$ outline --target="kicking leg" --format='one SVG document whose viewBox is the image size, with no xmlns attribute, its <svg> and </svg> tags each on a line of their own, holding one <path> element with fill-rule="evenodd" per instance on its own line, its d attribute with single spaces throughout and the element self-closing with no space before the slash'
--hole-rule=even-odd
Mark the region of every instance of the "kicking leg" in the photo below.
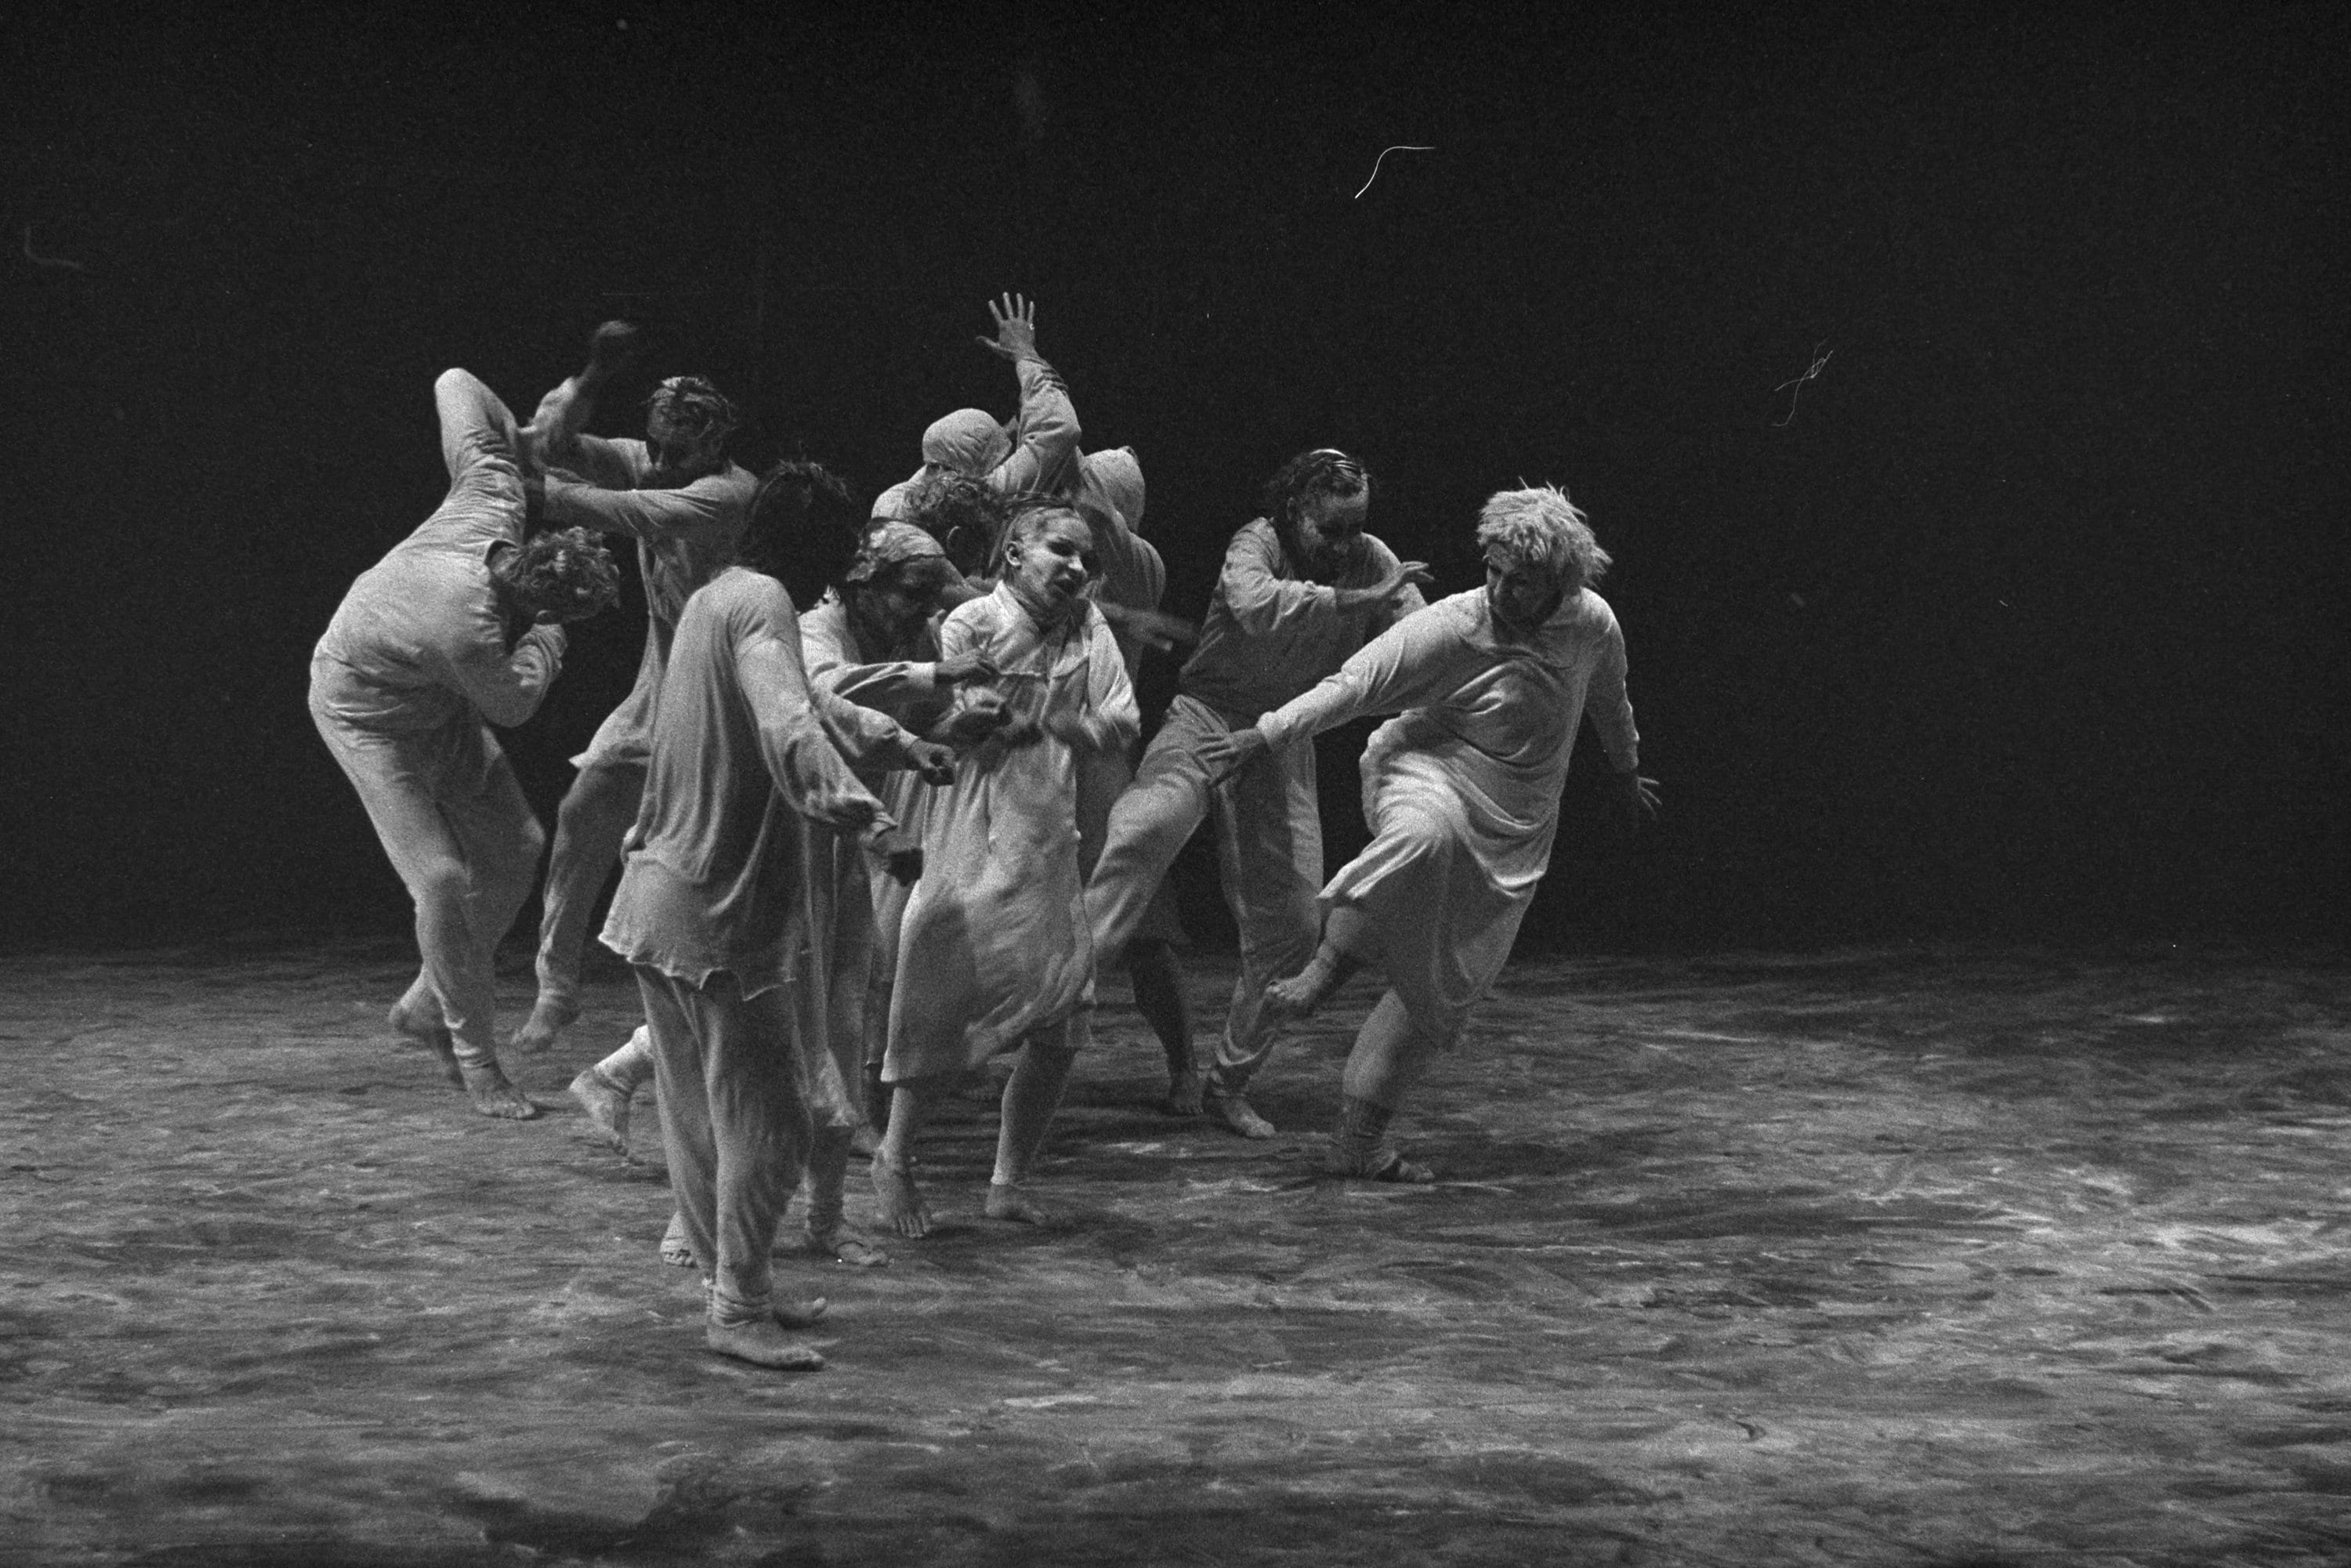
<svg viewBox="0 0 2351 1568">
<path fill-rule="evenodd" d="M 1264 1006 L 1267 1015 L 1275 1019 L 1294 1019 L 1311 1016 L 1352 975 L 1378 961 L 1378 942 L 1368 917 L 1353 904 L 1335 904 L 1326 915 L 1321 942 L 1312 959 L 1296 975 L 1266 987 Z"/>
</svg>

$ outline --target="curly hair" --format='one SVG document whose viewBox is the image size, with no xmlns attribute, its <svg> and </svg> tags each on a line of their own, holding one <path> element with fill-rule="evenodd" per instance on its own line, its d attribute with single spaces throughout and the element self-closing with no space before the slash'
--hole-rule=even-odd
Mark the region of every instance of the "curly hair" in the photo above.
<svg viewBox="0 0 2351 1568">
<path fill-rule="evenodd" d="M 1599 544 L 1583 513 L 1559 486 L 1545 486 L 1499 492 L 1489 498 L 1481 510 L 1477 538 L 1481 549 L 1499 546 L 1505 558 L 1514 564 L 1542 566 L 1569 591 L 1598 582 L 1613 559 Z"/>
<path fill-rule="evenodd" d="M 721 445 L 743 423 L 737 404 L 721 393 L 714 383 L 701 376 L 674 376 L 663 381 L 647 398 L 648 415 L 659 415 L 683 435 L 697 443 L 706 442 Z"/>
<path fill-rule="evenodd" d="M 560 622 L 581 621 L 613 606 L 620 597 L 620 573 L 607 548 L 584 527 L 535 533 L 497 563 L 496 569 L 515 601 L 535 617 L 550 612 Z"/>
<path fill-rule="evenodd" d="M 1319 497 L 1347 498 L 1370 491 L 1372 475 L 1359 460 L 1335 448 L 1320 448 L 1301 453 L 1284 463 L 1265 484 L 1260 499 L 1262 514 L 1272 525 L 1286 551 L 1294 551 L 1297 526 L 1307 503 Z"/>
<path fill-rule="evenodd" d="M 743 564 L 781 580 L 796 606 L 812 606 L 829 587 L 837 585 L 857 558 L 863 517 L 845 482 L 816 462 L 785 459 L 769 467 L 755 492 L 738 556 Z"/>
<path fill-rule="evenodd" d="M 956 569 L 967 577 L 982 576 L 993 571 L 1016 507 L 1013 500 L 981 479 L 955 471 L 939 471 L 923 476 L 907 495 L 904 518 L 936 538 Z"/>
</svg>

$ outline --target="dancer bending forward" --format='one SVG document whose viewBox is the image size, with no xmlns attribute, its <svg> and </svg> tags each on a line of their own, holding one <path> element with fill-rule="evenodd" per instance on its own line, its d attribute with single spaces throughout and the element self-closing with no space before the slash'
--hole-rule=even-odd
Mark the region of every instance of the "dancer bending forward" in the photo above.
<svg viewBox="0 0 2351 1568">
<path fill-rule="evenodd" d="M 1228 767 L 1368 714 L 1398 713 L 1373 735 L 1360 763 L 1372 842 L 1322 889 L 1322 940 L 1302 972 L 1267 988 L 1267 1010 L 1293 1018 L 1312 1012 L 1357 967 L 1380 965 L 1389 986 L 1360 1031 L 1345 1067 L 1343 1104 L 1325 1165 L 1332 1174 L 1389 1181 L 1428 1182 L 1432 1172 L 1402 1157 L 1384 1136 L 1392 1113 L 1435 1054 L 1452 1049 L 1500 970 L 1549 858 L 1572 747 L 1587 706 L 1614 766 L 1618 804 L 1634 821 L 1655 809 L 1651 781 L 1640 778 L 1622 632 L 1608 603 L 1590 588 L 1610 563 L 1581 513 L 1556 486 L 1499 493 L 1485 505 L 1477 535 L 1486 557 L 1487 586 L 1447 598 L 1400 622 L 1346 661 L 1335 675 L 1215 746 L 1212 758 Z"/>
<path fill-rule="evenodd" d="M 535 715 L 559 671 L 567 623 L 587 618 L 618 600 L 618 573 L 603 548 L 578 530 L 525 536 L 527 441 L 505 404 L 470 372 L 448 370 L 434 387 L 450 489 L 440 508 L 351 586 L 312 656 L 308 706 L 323 739 L 350 780 L 413 903 L 421 969 L 389 1017 L 394 1030 L 431 1043 L 482 1114 L 517 1120 L 535 1119 L 538 1107 L 506 1077 L 496 1056 L 494 952 L 529 893 L 544 833 L 489 726 L 516 727 Z"/>
<path fill-rule="evenodd" d="M 911 1176 L 914 1141 L 927 1110 L 970 1069 L 1004 1051 L 1021 1052 L 1004 1092 L 998 1155 L 985 1210 L 992 1218 L 1040 1224 L 1046 1217 L 1022 1189 L 1087 1030 L 1095 959 L 1083 908 L 1078 829 L 1079 757 L 1128 746 L 1138 726 L 1133 690 L 1106 622 L 1084 591 L 1094 574 L 1091 528 L 1074 510 L 1046 504 L 1017 515 L 1005 549 L 1005 576 L 989 594 L 956 608 L 940 629 L 944 659 L 984 653 L 998 675 L 957 688 L 957 707 L 1003 702 L 1012 719 L 961 758 L 954 783 L 935 796 L 923 831 L 926 874 L 915 888 L 903 920 L 883 1077 L 893 1088 L 889 1124 L 872 1169 L 883 1219 L 908 1237 L 925 1235 L 930 1219 Z"/>
</svg>

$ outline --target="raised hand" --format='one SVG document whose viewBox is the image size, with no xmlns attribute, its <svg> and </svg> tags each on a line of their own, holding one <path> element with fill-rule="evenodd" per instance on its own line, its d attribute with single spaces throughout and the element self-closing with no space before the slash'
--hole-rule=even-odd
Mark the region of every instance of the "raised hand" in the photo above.
<svg viewBox="0 0 2351 1568">
<path fill-rule="evenodd" d="M 1023 297 L 1008 293 L 1002 296 L 1001 308 L 997 301 L 989 302 L 987 308 L 996 325 L 995 337 L 980 336 L 977 340 L 983 347 L 1008 361 L 1037 358 L 1034 305 Z"/>
</svg>

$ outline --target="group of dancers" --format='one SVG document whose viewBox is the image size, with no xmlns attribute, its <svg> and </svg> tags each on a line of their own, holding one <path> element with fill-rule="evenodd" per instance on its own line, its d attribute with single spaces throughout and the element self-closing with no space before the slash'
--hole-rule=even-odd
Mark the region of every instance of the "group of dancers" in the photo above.
<svg viewBox="0 0 2351 1568">
<path fill-rule="evenodd" d="M 925 1119 L 996 1058 L 1010 1057 L 987 1215 L 1044 1223 L 1031 1177 L 1076 1055 L 1089 1040 L 1097 970 L 1122 963 L 1169 1063 L 1168 1109 L 1256 1139 L 1276 1134 L 1246 1097 L 1287 1022 L 1311 1015 L 1364 967 L 1385 982 L 1350 1052 L 1324 1168 L 1349 1179 L 1430 1182 L 1387 1134 L 1395 1110 L 1494 983 L 1548 862 L 1572 747 L 1587 712 L 1611 762 L 1611 802 L 1632 823 L 1649 812 L 1616 618 L 1593 589 L 1611 559 L 1564 492 L 1547 486 L 1497 493 L 1476 519 L 1485 584 L 1426 603 L 1430 573 L 1366 533 L 1374 481 L 1355 457 L 1324 447 L 1283 463 L 1237 534 L 1197 625 L 1164 612 L 1165 565 L 1144 534 L 1145 485 L 1131 448 L 1085 453 L 1066 385 L 1037 351 L 1034 307 L 1006 295 L 982 343 L 1015 368 L 1021 401 L 1011 422 L 966 408 L 925 432 L 919 469 L 862 508 L 839 476 L 801 460 L 754 476 L 729 455 L 738 413 L 706 378 L 671 376 L 647 400 L 644 439 L 600 439 L 583 429 L 640 347 L 634 328 L 609 322 L 527 424 L 464 370 L 434 384 L 450 492 L 437 511 L 351 586 L 312 657 L 309 708 L 413 901 L 421 969 L 389 1014 L 394 1030 L 432 1045 L 479 1113 L 522 1121 L 540 1113 L 499 1064 L 493 956 L 531 890 L 547 840 L 491 730 L 530 719 L 559 671 L 568 626 L 618 601 L 609 537 L 635 539 L 649 621 L 637 683 L 578 758 L 547 861 L 534 1009 L 510 1048 L 544 1051 L 575 1021 L 591 905 L 619 868 L 602 940 L 636 975 L 644 1025 L 570 1085 L 597 1127 L 625 1154 L 632 1100 L 653 1083 L 675 1211 L 662 1255 L 701 1270 L 708 1347 L 766 1366 L 820 1366 L 805 1337 L 825 1303 L 778 1297 L 769 1257 L 796 1190 L 810 1253 L 869 1267 L 887 1255 L 844 1219 L 848 1169 L 862 1146 L 883 1225 L 907 1239 L 931 1228 L 914 1152 Z M 1194 831 L 1212 820 L 1223 891 L 1239 932 L 1240 970 L 1211 1060 L 1196 1063 L 1167 872 Z M 1325 880 L 1312 737 L 1380 714 L 1361 764 L 1369 846 Z M 1145 745 L 1134 677 L 1147 651 L 1186 648 L 1176 695 Z"/>
</svg>

